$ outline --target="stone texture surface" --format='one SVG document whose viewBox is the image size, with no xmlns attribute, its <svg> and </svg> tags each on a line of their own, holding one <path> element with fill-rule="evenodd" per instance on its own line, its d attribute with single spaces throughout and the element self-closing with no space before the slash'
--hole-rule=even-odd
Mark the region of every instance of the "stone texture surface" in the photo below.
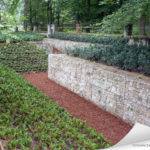
<svg viewBox="0 0 150 150">
<path fill-rule="evenodd" d="M 119 69 L 92 62 L 78 58 L 68 56 L 64 54 L 49 54 L 49 60 L 48 77 L 53 80 L 81 96 L 86 98 L 105 110 L 121 118 L 127 122 L 132 123 L 139 122 L 150 126 L 150 78 L 136 73 L 132 73 L 125 71 L 119 70 Z"/>
<path fill-rule="evenodd" d="M 44 49 L 47 51 L 45 52 L 52 53 L 53 53 L 53 49 L 55 48 L 62 52 L 63 54 L 63 50 L 64 52 L 66 48 L 69 49 L 67 48 L 80 47 L 87 47 L 93 44 L 89 43 L 81 42 L 78 42 L 63 40 L 49 38 L 45 38 L 43 41 L 31 42 L 32 43 L 33 43 L 39 47 Z"/>
</svg>

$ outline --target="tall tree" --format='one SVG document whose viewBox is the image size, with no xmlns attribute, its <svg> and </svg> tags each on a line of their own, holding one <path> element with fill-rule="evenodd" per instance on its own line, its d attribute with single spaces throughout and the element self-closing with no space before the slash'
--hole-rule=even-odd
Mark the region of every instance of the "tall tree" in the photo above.
<svg viewBox="0 0 150 150">
<path fill-rule="evenodd" d="M 22 21 L 21 13 L 22 9 L 22 5 L 21 4 L 22 0 L 3 0 L 0 4 L 1 9 L 2 7 L 0 14 L 1 12 L 1 21 L 0 26 L 4 29 L 8 30 L 8 31 L 13 29 L 14 28 L 18 27 L 18 25 L 20 25 Z"/>
<path fill-rule="evenodd" d="M 119 10 L 115 12 L 111 15 L 110 15 L 105 18 L 104 19 L 102 23 L 102 31 L 110 33 L 115 32 L 122 29 L 127 25 L 132 24 L 137 24 L 140 20 L 140 27 L 139 25 L 141 35 L 145 35 L 145 21 L 148 20 L 149 20 L 150 16 L 149 17 L 150 11 L 150 1 L 148 0 L 130 0 L 123 4 L 123 5 Z"/>
</svg>

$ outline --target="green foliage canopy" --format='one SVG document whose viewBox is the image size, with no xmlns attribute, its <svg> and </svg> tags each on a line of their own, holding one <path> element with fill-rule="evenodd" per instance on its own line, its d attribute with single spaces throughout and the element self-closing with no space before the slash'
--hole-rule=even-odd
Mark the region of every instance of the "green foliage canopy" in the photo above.
<svg viewBox="0 0 150 150">
<path fill-rule="evenodd" d="M 0 3 L 0 7 L 2 8 L 0 11 L 0 17 L 1 15 L 0 22 L 0 28 L 1 32 L 3 30 L 7 31 L 12 30 L 10 31 L 14 30 L 15 27 L 20 25 L 24 19 L 23 15 L 22 17 L 23 5 L 23 0 L 4 0 Z"/>
<path fill-rule="evenodd" d="M 102 31 L 106 32 L 111 33 L 124 28 L 124 26 L 130 23 L 134 24 L 138 22 L 141 16 L 143 15 L 148 19 L 150 19 L 149 15 L 150 13 L 150 1 L 148 0 L 131 0 L 127 2 L 119 9 L 119 10 L 115 12 L 111 15 L 109 15 L 103 19 L 102 24 Z"/>
</svg>

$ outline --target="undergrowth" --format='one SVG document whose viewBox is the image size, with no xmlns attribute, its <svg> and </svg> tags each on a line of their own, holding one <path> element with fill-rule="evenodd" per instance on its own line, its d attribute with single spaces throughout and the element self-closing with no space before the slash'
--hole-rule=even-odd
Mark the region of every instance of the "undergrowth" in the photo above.
<svg viewBox="0 0 150 150">
<path fill-rule="evenodd" d="M 47 69 L 48 63 L 47 58 L 48 60 L 48 56 L 44 50 L 36 47 L 35 45 L 27 43 L 11 43 L 9 44 L 0 44 L 0 64 L 2 64 L 9 67 L 14 69 L 15 71 L 20 72 L 38 71 L 46 71 Z"/>
<path fill-rule="evenodd" d="M 0 31 L 0 43 L 7 42 L 5 41 L 13 42 L 17 43 L 15 42 L 30 41 L 39 41 L 43 40 L 46 36 L 44 35 L 38 34 L 40 33 L 28 32 L 21 32 L 7 33 L 1 33 Z"/>
<path fill-rule="evenodd" d="M 31 149 L 38 150 L 49 150 L 47 149 L 56 150 L 71 150 L 76 149 L 81 150 L 93 150 L 110 146 L 106 141 L 102 135 L 97 133 L 94 129 L 90 128 L 83 122 L 70 116 L 66 111 L 53 101 L 51 100 L 32 86 L 14 71 L 0 65 L 0 139 L 7 142 L 5 148 L 12 150 L 12 149 L 31 150 Z"/>
</svg>

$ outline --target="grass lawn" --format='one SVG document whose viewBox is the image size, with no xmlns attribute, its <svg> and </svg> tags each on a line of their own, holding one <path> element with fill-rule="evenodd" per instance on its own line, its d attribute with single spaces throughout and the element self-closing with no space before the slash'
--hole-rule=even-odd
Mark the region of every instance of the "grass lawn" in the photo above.
<svg viewBox="0 0 150 150">
<path fill-rule="evenodd" d="M 90 150 L 94 150 L 100 148 L 104 148 L 109 146 L 102 135 L 97 133 L 94 129 L 89 128 L 86 124 L 79 120 L 74 118 L 67 113 L 64 109 L 59 106 L 52 100 L 45 96 L 21 77 L 15 71 L 1 65 L 0 66 L 0 127 L 0 139 L 6 141 L 6 147 L 11 150 L 17 148 L 23 150 L 28 150 L 32 149 L 43 150 L 49 148 L 53 150 L 68 150 L 75 149 Z"/>
</svg>

